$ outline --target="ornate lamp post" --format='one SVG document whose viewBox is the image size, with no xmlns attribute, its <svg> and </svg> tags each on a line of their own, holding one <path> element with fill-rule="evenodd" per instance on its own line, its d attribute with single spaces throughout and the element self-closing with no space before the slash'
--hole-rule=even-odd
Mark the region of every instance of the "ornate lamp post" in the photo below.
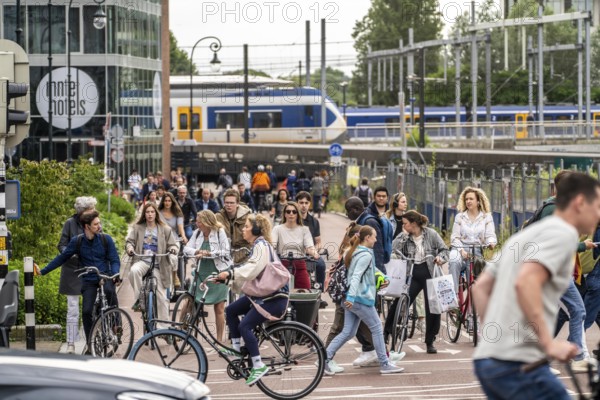
<svg viewBox="0 0 600 400">
<path fill-rule="evenodd" d="M 190 133 L 190 140 L 194 140 L 193 133 L 194 128 L 193 119 L 193 81 L 192 83 L 193 75 L 193 57 L 196 46 L 201 42 L 210 39 L 214 41 L 208 46 L 213 52 L 213 58 L 210 62 L 212 72 L 216 73 L 220 71 L 221 63 L 218 58 L 217 53 L 221 48 L 221 40 L 214 36 L 207 36 L 198 40 L 194 45 L 192 49 L 190 60 L 190 67 L 189 71 L 190 79 L 190 94 L 189 101 L 190 99 L 189 118 L 188 122 Z"/>
</svg>

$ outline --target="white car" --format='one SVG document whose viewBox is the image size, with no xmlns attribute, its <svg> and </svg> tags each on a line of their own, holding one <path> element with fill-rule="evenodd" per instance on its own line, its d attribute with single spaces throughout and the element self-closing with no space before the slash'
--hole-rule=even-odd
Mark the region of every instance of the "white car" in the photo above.
<svg viewBox="0 0 600 400">
<path fill-rule="evenodd" d="M 4 400 L 105 400 L 109 399 L 120 400 L 209 400 L 209 388 L 199 381 L 179 372 L 147 364 L 125 360 L 103 359 L 81 356 L 6 349 L 0 349 L 0 397 Z"/>
</svg>

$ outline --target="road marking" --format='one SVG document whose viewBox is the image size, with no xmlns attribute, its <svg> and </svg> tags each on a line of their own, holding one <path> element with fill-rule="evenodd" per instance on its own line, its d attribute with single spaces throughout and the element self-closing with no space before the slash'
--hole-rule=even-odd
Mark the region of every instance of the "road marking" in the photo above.
<svg viewBox="0 0 600 400">
<path fill-rule="evenodd" d="M 438 350 L 438 353 L 445 353 L 453 355 L 455 355 L 461 352 L 461 350 L 445 349 L 441 350 Z M 418 353 L 424 353 L 427 351 L 425 350 L 419 346 L 415 345 L 406 345 L 410 348 L 415 352 Z"/>
<path fill-rule="evenodd" d="M 424 353 L 427 352 L 420 347 L 421 346 L 413 345 L 408 345 L 408 347 L 412 349 L 414 352 L 419 353 Z"/>
</svg>

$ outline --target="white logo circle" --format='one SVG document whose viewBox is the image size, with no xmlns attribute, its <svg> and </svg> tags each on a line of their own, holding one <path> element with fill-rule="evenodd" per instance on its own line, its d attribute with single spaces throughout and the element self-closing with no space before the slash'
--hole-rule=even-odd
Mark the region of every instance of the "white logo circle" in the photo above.
<svg viewBox="0 0 600 400">
<path fill-rule="evenodd" d="M 99 101 L 98 89 L 92 78 L 85 72 L 76 68 L 70 68 L 71 75 L 68 79 L 67 68 L 63 67 L 52 70 L 52 80 L 51 84 L 47 73 L 40 82 L 36 94 L 36 103 L 40 114 L 45 121 L 49 122 L 48 114 L 49 115 L 50 91 L 52 89 L 52 108 L 53 116 L 52 125 L 57 128 L 62 129 L 68 129 L 68 119 L 69 109 L 68 105 L 69 89 L 70 91 L 70 102 L 71 128 L 75 129 L 84 125 L 95 115 Z"/>
</svg>

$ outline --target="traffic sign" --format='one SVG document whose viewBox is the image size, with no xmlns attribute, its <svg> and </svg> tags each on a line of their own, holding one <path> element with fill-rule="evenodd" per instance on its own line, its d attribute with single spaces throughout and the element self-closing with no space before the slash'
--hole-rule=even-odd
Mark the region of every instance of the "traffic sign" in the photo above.
<svg viewBox="0 0 600 400">
<path fill-rule="evenodd" d="M 343 165 L 342 164 L 342 157 L 340 156 L 331 156 L 330 159 L 330 165 L 335 167 Z"/>
<path fill-rule="evenodd" d="M 115 139 L 120 140 L 123 138 L 124 132 L 123 128 L 120 125 L 116 124 L 118 125 L 114 125 L 110 130 L 110 135 L 111 139 Z"/>
<path fill-rule="evenodd" d="M 330 156 L 335 157 L 339 157 L 342 155 L 343 151 L 343 149 L 341 145 L 337 143 L 332 143 L 329 148 L 329 152 Z"/>
<path fill-rule="evenodd" d="M 111 157 L 112 161 L 116 163 L 120 163 L 124 161 L 124 150 L 122 149 L 113 149 L 111 152 Z"/>
</svg>

